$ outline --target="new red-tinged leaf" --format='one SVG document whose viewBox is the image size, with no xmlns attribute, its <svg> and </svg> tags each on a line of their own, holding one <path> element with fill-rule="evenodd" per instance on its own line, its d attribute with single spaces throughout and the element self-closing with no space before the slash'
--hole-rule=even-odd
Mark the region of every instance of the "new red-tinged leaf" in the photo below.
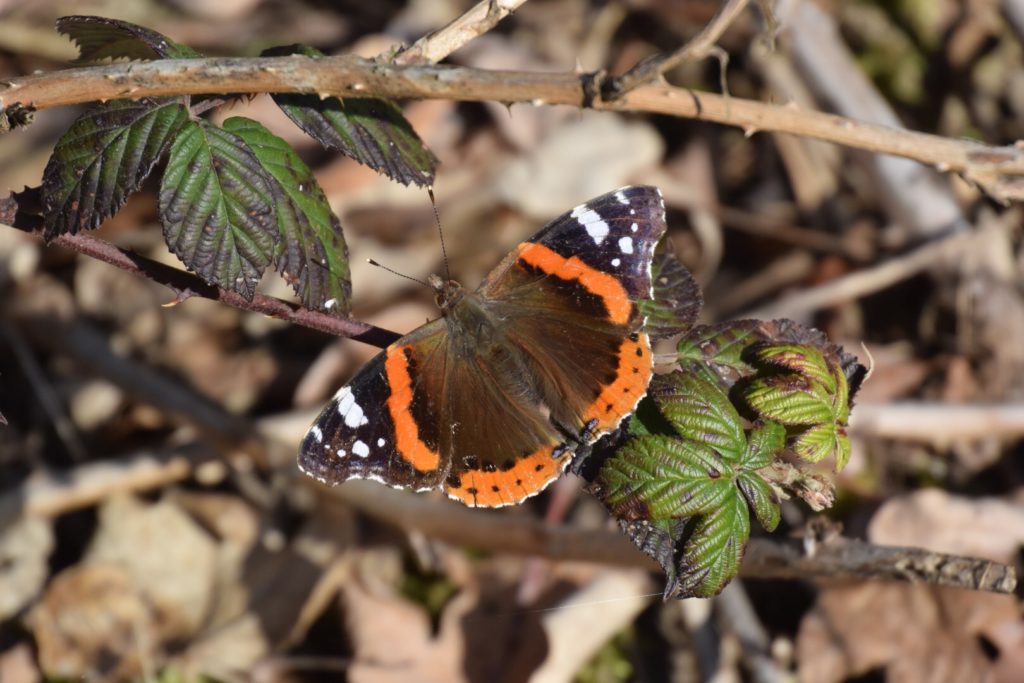
<svg viewBox="0 0 1024 683">
<path fill-rule="evenodd" d="M 82 115 L 59 140 L 43 174 L 42 194 L 45 219 L 45 236 L 50 240 L 62 234 L 95 228 L 125 205 L 128 195 L 140 187 L 171 141 L 188 119 L 188 111 L 179 99 L 159 100 L 142 99 L 137 101 L 118 100 L 94 107 Z"/>
<path fill-rule="evenodd" d="M 821 385 L 828 394 L 835 394 L 837 390 L 835 379 L 832 371 L 821 352 L 812 346 L 800 344 L 768 344 L 756 349 L 754 356 L 759 362 L 793 371 Z"/>
<path fill-rule="evenodd" d="M 753 381 L 744 393 L 745 398 L 752 408 L 765 418 L 787 425 L 809 425 L 834 422 L 833 408 L 828 397 L 822 397 L 813 383 L 798 375 L 788 375 L 764 377 Z"/>
<path fill-rule="evenodd" d="M 160 213 L 168 246 L 188 268 L 209 283 L 235 291 L 251 300 L 263 271 L 272 259 L 279 237 L 272 184 L 259 161 L 238 136 L 201 121 L 187 123 L 172 145 L 160 192 Z"/>
</svg>

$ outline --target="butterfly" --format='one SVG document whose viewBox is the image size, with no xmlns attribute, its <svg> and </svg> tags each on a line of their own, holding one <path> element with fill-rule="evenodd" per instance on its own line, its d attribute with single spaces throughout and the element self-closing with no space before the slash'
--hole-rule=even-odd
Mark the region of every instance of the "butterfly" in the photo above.
<svg viewBox="0 0 1024 683">
<path fill-rule="evenodd" d="M 369 479 L 394 487 L 420 491 L 437 489 L 470 506 L 493 507 L 515 504 L 541 491 L 561 474 L 575 454 L 615 428 L 635 410 L 652 377 L 652 353 L 638 301 L 652 297 L 651 267 L 655 246 L 666 230 L 664 203 L 658 188 L 633 185 L 602 195 L 567 212 L 518 245 L 473 292 L 433 274 L 429 279 L 442 315 L 396 341 L 367 364 L 327 404 L 303 440 L 298 462 L 302 472 L 333 486 L 351 479 Z"/>
</svg>

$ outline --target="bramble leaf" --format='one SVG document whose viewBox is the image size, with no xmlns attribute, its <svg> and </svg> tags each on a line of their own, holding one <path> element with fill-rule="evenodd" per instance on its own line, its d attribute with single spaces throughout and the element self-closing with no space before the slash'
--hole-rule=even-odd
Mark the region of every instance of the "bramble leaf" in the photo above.
<svg viewBox="0 0 1024 683">
<path fill-rule="evenodd" d="M 743 498 L 737 494 L 727 497 L 722 506 L 709 514 L 697 518 L 691 532 L 684 542 L 681 559 L 675 579 L 665 589 L 665 594 L 680 597 L 711 597 L 718 594 L 737 574 L 750 532 L 749 510 Z"/>
<path fill-rule="evenodd" d="M 769 421 L 755 425 L 749 434 L 747 447 L 741 461 L 742 467 L 747 470 L 758 470 L 771 464 L 775 456 L 785 448 L 786 442 L 786 431 L 784 425 Z"/>
<path fill-rule="evenodd" d="M 377 98 L 322 98 L 316 95 L 288 94 L 272 94 L 273 99 L 295 124 L 325 147 L 336 150 L 357 161 L 406 185 L 413 183 L 424 187 L 432 185 L 438 160 L 424 145 L 402 113 L 401 109 L 391 101 Z M 265 50 L 261 56 L 278 56 L 298 54 L 315 59 L 324 56 L 320 51 L 306 45 L 291 45 Z"/>
<path fill-rule="evenodd" d="M 651 269 L 653 296 L 652 300 L 642 300 L 638 302 L 641 311 L 646 317 L 644 329 L 652 339 L 663 339 L 685 332 L 693 326 L 699 315 L 703 302 L 700 287 L 688 270 L 676 258 L 667 246 L 667 240 L 662 240 L 656 250 Z"/>
<path fill-rule="evenodd" d="M 833 408 L 828 396 L 822 396 L 817 386 L 800 375 L 788 374 L 765 377 L 753 381 L 744 393 L 746 400 L 763 417 L 788 425 L 812 425 L 827 422 L 834 422 Z"/>
<path fill-rule="evenodd" d="M 160 213 L 168 246 L 188 268 L 209 283 L 235 291 L 248 299 L 252 298 L 263 271 L 270 262 L 279 238 L 271 180 L 267 176 L 257 158 L 236 135 L 201 121 L 187 123 L 172 145 L 160 192 Z"/>
<path fill-rule="evenodd" d="M 95 228 L 125 205 L 128 195 L 140 187 L 164 152 L 168 144 L 188 119 L 188 111 L 180 99 L 144 100 L 136 101 L 118 100 L 95 107 L 83 114 L 59 140 L 44 172 L 42 190 L 45 213 L 45 237 L 52 239 L 62 234 Z"/>
<path fill-rule="evenodd" d="M 813 426 L 800 434 L 793 442 L 793 450 L 799 457 L 810 462 L 819 462 L 835 454 L 836 460 L 836 471 L 841 470 L 849 458 L 850 447 L 849 440 L 845 433 L 841 432 L 835 423 L 826 423 Z"/>
<path fill-rule="evenodd" d="M 79 48 L 80 54 L 76 62 L 87 62 L 124 58 L 135 60 L 174 59 L 196 58 L 203 56 L 190 47 L 180 44 L 153 30 L 125 21 L 95 16 L 75 16 L 60 17 L 56 23 L 57 30 L 72 39 Z"/>
<path fill-rule="evenodd" d="M 769 532 L 774 531 L 780 522 L 781 516 L 778 496 L 772 488 L 760 475 L 755 472 L 746 471 L 739 474 L 737 478 L 737 484 L 749 506 L 754 512 L 763 528 Z"/>
<path fill-rule="evenodd" d="M 700 443 L 659 435 L 629 439 L 602 468 L 598 476 L 598 482 L 604 492 L 604 500 L 616 518 L 629 520 L 638 519 L 659 520 L 703 514 L 722 506 L 724 498 L 735 493 L 732 470 L 712 449 Z"/>
<path fill-rule="evenodd" d="M 653 382 L 649 392 L 663 415 L 681 436 L 710 446 L 729 462 L 739 461 L 747 444 L 739 414 L 722 389 L 717 385 L 692 372 L 678 372 L 657 377 Z"/>
<path fill-rule="evenodd" d="M 678 343 L 677 352 L 681 361 L 692 361 L 710 363 L 727 367 L 742 372 L 750 372 L 750 366 L 742 357 L 747 348 L 763 339 L 755 328 L 742 324 L 756 321 L 736 321 L 738 322 L 696 326 Z"/>
<path fill-rule="evenodd" d="M 277 269 L 292 286 L 306 307 L 324 310 L 345 316 L 350 310 L 351 288 L 348 255 L 342 229 L 313 173 L 285 141 L 274 135 L 258 122 L 242 117 L 232 117 L 223 122 L 223 129 L 242 139 L 270 177 L 280 239 L 273 256 Z"/>
</svg>

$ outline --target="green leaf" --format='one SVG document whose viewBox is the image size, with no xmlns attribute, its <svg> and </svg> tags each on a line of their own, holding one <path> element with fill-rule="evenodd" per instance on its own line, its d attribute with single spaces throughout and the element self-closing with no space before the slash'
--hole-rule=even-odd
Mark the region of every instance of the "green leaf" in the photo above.
<svg viewBox="0 0 1024 683">
<path fill-rule="evenodd" d="M 42 189 L 45 212 L 45 236 L 51 240 L 61 234 L 96 228 L 124 205 L 129 195 L 140 187 L 171 141 L 188 119 L 188 111 L 179 99 L 161 100 L 144 99 L 137 101 L 118 100 L 95 107 L 83 114 L 59 140 L 44 172 Z"/>
<path fill-rule="evenodd" d="M 768 421 L 755 426 L 749 435 L 747 447 L 740 464 L 744 470 L 758 470 L 771 464 L 775 456 L 786 447 L 786 431 L 784 426 L 776 422 Z"/>
<path fill-rule="evenodd" d="M 747 445 L 740 416 L 721 387 L 691 372 L 677 372 L 658 377 L 653 381 L 649 392 L 664 416 L 682 436 L 711 446 L 729 461 L 734 462 L 740 459 Z"/>
<path fill-rule="evenodd" d="M 741 357 L 750 346 L 763 340 L 758 328 L 752 324 L 760 321 L 735 321 L 713 325 L 699 325 L 692 328 L 680 342 L 676 350 L 681 360 L 687 360 L 713 363 L 746 372 L 750 372 L 750 365 Z"/>
<path fill-rule="evenodd" d="M 839 462 L 841 458 L 844 465 L 849 456 L 849 442 L 845 435 L 841 435 L 834 423 L 814 425 L 802 433 L 793 441 L 792 450 L 801 458 L 810 462 L 819 462 L 833 455 L 837 457 L 836 469 L 841 469 Z M 846 441 L 846 453 L 843 452 L 844 447 L 840 441 Z"/>
<path fill-rule="evenodd" d="M 836 389 L 832 402 L 833 404 L 833 412 L 838 423 L 844 425 L 849 421 L 850 405 L 849 383 L 843 368 L 837 365 L 833 367 L 833 378 L 835 383 Z"/>
<path fill-rule="evenodd" d="M 821 385 L 829 395 L 835 394 L 837 390 L 835 378 L 831 369 L 820 351 L 809 345 L 797 344 L 767 344 L 757 349 L 754 354 L 759 362 L 791 370 Z"/>
<path fill-rule="evenodd" d="M 273 99 L 296 125 L 324 146 L 337 151 L 405 185 L 412 183 L 426 187 L 433 183 L 438 160 L 424 145 L 402 113 L 401 109 L 391 101 L 377 98 L 321 98 L 317 95 L 273 94 Z M 262 56 L 276 56 L 299 54 L 315 59 L 324 56 L 320 51 L 306 45 L 291 45 L 263 51 Z"/>
<path fill-rule="evenodd" d="M 703 303 L 700 287 L 689 272 L 676 258 L 667 246 L 668 242 L 663 239 L 657 247 L 651 269 L 653 300 L 642 300 L 638 302 L 640 310 L 646 317 L 645 330 L 652 339 L 662 339 L 680 334 L 691 328 L 697 319 Z"/>
<path fill-rule="evenodd" d="M 737 478 L 737 484 L 749 506 L 754 512 L 763 528 L 770 532 L 775 530 L 780 521 L 780 508 L 778 496 L 772 487 L 758 474 L 754 472 L 741 472 Z"/>
<path fill-rule="evenodd" d="M 760 378 L 753 381 L 744 393 L 745 398 L 752 408 L 765 418 L 779 422 L 785 425 L 807 425 L 835 422 L 831 401 L 817 394 L 813 383 L 798 375 L 783 375 Z"/>
<path fill-rule="evenodd" d="M 160 213 L 168 246 L 187 267 L 209 283 L 238 292 L 247 299 L 251 299 L 264 269 L 270 262 L 279 238 L 271 180 L 266 175 L 259 161 L 238 136 L 203 122 L 188 122 L 173 144 L 160 190 Z"/>
<path fill-rule="evenodd" d="M 258 122 L 242 117 L 232 117 L 223 122 L 223 129 L 242 139 L 272 179 L 271 186 L 276 204 L 277 223 L 281 238 L 273 256 L 277 269 L 292 286 L 306 307 L 324 310 L 346 316 L 350 309 L 351 290 L 348 254 L 341 227 L 313 173 L 285 141 L 274 135 Z"/>
<path fill-rule="evenodd" d="M 718 508 L 726 496 L 735 491 L 732 470 L 712 449 L 699 443 L 659 435 L 631 438 L 603 465 L 596 479 L 604 495 L 604 502 L 618 519 L 636 519 L 659 520 L 697 515 Z"/>
<path fill-rule="evenodd" d="M 749 512 L 745 501 L 732 486 L 733 495 L 727 497 L 723 504 L 712 513 L 697 519 L 691 534 L 686 540 L 682 550 L 679 569 L 674 581 L 666 588 L 666 593 L 679 598 L 694 597 L 711 597 L 718 594 L 737 574 L 750 532 Z"/>
<path fill-rule="evenodd" d="M 86 62 L 124 58 L 136 60 L 171 59 L 184 59 L 201 57 L 200 53 L 185 45 L 180 44 L 150 29 L 124 21 L 94 16 L 68 16 L 57 19 L 56 26 L 58 31 L 72 39 L 80 49 L 79 62 Z"/>
</svg>

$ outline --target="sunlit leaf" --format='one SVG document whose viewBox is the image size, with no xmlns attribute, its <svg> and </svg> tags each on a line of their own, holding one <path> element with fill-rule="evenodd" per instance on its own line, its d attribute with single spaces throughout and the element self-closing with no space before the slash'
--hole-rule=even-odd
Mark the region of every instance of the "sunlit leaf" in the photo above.
<svg viewBox="0 0 1024 683">
<path fill-rule="evenodd" d="M 273 99 L 296 125 L 324 146 L 338 151 L 401 183 L 428 186 L 432 185 L 438 161 L 435 156 L 427 149 L 403 114 L 400 108 L 391 101 L 377 98 L 342 98 L 280 93 L 272 95 Z M 263 56 L 279 56 L 297 54 L 316 59 L 325 56 L 320 51 L 306 45 L 292 45 L 270 49 L 263 52 Z"/>
<path fill-rule="evenodd" d="M 274 198 L 270 180 L 256 157 L 237 136 L 204 122 L 188 122 L 173 143 L 160 191 L 160 213 L 168 246 L 188 268 L 209 283 L 233 290 L 250 299 L 264 270 L 271 260 L 279 237 Z"/>
<path fill-rule="evenodd" d="M 125 21 L 95 16 L 67 16 L 57 19 L 56 26 L 58 31 L 72 39 L 80 49 L 79 63 L 121 58 L 138 60 L 169 59 L 184 59 L 200 57 L 200 53 L 185 45 L 180 44 L 153 30 Z"/>
<path fill-rule="evenodd" d="M 750 508 L 755 514 L 763 528 L 769 532 L 774 531 L 780 522 L 781 516 L 778 496 L 769 484 L 758 474 L 754 472 L 741 472 L 737 478 L 737 485 L 745 498 Z"/>
<path fill-rule="evenodd" d="M 709 445 L 730 461 L 740 460 L 746 446 L 746 440 L 740 416 L 723 390 L 718 386 L 691 372 L 676 372 L 657 377 L 652 383 L 649 393 L 655 401 L 661 412 L 681 436 Z"/>
<path fill-rule="evenodd" d="M 758 470 L 771 464 L 775 456 L 785 448 L 786 442 L 786 431 L 782 424 L 769 421 L 757 425 L 752 429 L 748 437 L 748 443 L 741 462 L 742 467 L 747 470 Z"/>
<path fill-rule="evenodd" d="M 842 439 L 834 423 L 827 423 L 813 426 L 800 434 L 794 441 L 792 446 L 795 453 L 801 458 L 810 462 L 818 462 L 834 455 L 844 458 L 848 458 L 848 454 L 844 457 L 841 452 L 843 447 L 840 443 Z M 838 464 L 837 457 L 837 469 L 841 469 Z"/>
<path fill-rule="evenodd" d="M 171 141 L 188 119 L 188 111 L 179 99 L 159 100 L 142 99 L 137 101 L 118 100 L 94 107 L 81 116 L 59 140 L 43 175 L 42 195 L 45 209 L 46 237 L 50 239 L 62 234 L 95 228 L 125 205 L 128 196 L 140 187 Z"/>
<path fill-rule="evenodd" d="M 242 139 L 272 179 L 271 186 L 276 204 L 276 216 L 281 238 L 273 256 L 276 267 L 293 287 L 305 306 L 342 315 L 349 313 L 351 290 L 348 255 L 341 227 L 313 173 L 285 141 L 274 135 L 258 122 L 242 117 L 232 117 L 223 122 L 223 129 Z"/>
<path fill-rule="evenodd" d="M 604 500 L 617 518 L 655 520 L 696 515 L 717 508 L 735 488 L 732 481 L 733 473 L 726 463 L 710 448 L 699 443 L 658 435 L 630 439 L 605 464 L 598 475 L 598 482 L 604 492 Z"/>
<path fill-rule="evenodd" d="M 679 598 L 692 597 L 711 597 L 718 594 L 737 574 L 750 532 L 749 510 L 745 501 L 739 494 L 728 497 L 717 510 L 696 520 L 691 533 L 685 542 L 677 575 L 671 585 L 666 587 L 666 593 Z"/>
<path fill-rule="evenodd" d="M 834 422 L 833 408 L 830 401 L 817 393 L 815 385 L 799 375 L 789 375 L 765 377 L 753 381 L 744 393 L 745 398 L 752 408 L 765 418 L 787 425 L 809 425 Z"/>
<path fill-rule="evenodd" d="M 828 394 L 835 394 L 837 390 L 834 376 L 821 352 L 812 346 L 799 344 L 767 344 L 757 348 L 754 353 L 755 358 L 761 363 L 791 370 L 821 385 Z"/>
</svg>

